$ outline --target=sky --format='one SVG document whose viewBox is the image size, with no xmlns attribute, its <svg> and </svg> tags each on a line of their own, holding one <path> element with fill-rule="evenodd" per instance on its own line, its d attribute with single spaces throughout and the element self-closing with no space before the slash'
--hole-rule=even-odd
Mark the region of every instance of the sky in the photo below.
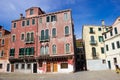
<svg viewBox="0 0 120 80">
<path fill-rule="evenodd" d="M 1 4 L 0 11 L 0 24 L 2 27 L 3 25 L 5 29 L 10 30 L 11 28 L 11 21 L 14 20 L 19 19 L 20 12 L 21 13 L 23 13 L 25 17 L 25 10 L 31 7 L 39 7 L 44 11 L 47 13 L 52 12 L 58 11 L 60 10 L 71 9 L 72 11 L 72 16 L 74 23 L 74 27 L 76 38 L 82 38 L 82 26 L 85 25 L 94 25 L 101 26 L 101 20 L 104 20 L 106 25 L 112 25 L 116 19 L 116 18 L 120 16 L 120 0 L 0 0 L 0 6 Z"/>
</svg>

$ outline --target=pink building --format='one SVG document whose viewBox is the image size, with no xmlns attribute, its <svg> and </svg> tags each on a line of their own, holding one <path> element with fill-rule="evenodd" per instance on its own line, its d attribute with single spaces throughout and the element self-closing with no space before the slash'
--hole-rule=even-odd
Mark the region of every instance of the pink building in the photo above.
<svg viewBox="0 0 120 80">
<path fill-rule="evenodd" d="M 34 73 L 38 73 L 55 72 L 62 73 L 69 72 L 73 72 L 74 70 L 74 28 L 71 14 L 71 10 L 65 10 L 51 13 L 47 13 L 43 12 L 40 8 L 36 7 L 32 7 L 26 10 L 26 17 L 23 17 L 22 13 L 20 16 L 20 19 L 12 21 L 11 36 L 10 55 L 9 62 L 10 60 L 11 66 L 11 72 L 15 72 Z"/>
</svg>

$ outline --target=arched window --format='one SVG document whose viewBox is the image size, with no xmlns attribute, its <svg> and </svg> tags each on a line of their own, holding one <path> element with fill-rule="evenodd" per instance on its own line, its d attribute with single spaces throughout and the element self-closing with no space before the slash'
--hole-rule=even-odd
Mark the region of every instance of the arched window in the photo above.
<svg viewBox="0 0 120 80">
<path fill-rule="evenodd" d="M 52 37 L 56 37 L 56 28 L 53 28 L 52 31 Z"/>
<path fill-rule="evenodd" d="M 44 46 L 42 46 L 40 50 L 40 54 L 43 55 L 44 55 Z"/>
<path fill-rule="evenodd" d="M 96 41 L 94 40 L 94 36 L 91 36 L 91 42 L 92 42 Z"/>
<path fill-rule="evenodd" d="M 41 40 L 44 40 L 44 30 L 42 30 L 41 33 Z"/>
<path fill-rule="evenodd" d="M 45 39 L 48 39 L 49 37 L 49 31 L 50 30 L 46 29 L 45 34 Z"/>
<path fill-rule="evenodd" d="M 45 48 L 45 54 L 48 54 L 49 47 L 47 45 Z"/>
<path fill-rule="evenodd" d="M 66 47 L 66 53 L 69 53 L 70 51 L 70 46 L 67 42 Z"/>
<path fill-rule="evenodd" d="M 65 28 L 65 35 L 69 35 L 69 27 L 67 25 Z"/>
<path fill-rule="evenodd" d="M 53 44 L 52 49 L 53 54 L 56 54 L 56 45 L 54 45 Z"/>
<path fill-rule="evenodd" d="M 96 57 L 96 48 L 94 47 L 92 47 L 92 56 L 95 57 Z"/>
</svg>

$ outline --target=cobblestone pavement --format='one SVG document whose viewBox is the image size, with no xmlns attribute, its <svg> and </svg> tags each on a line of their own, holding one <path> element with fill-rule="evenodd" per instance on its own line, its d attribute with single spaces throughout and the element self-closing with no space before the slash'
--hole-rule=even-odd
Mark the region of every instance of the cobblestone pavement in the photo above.
<svg viewBox="0 0 120 80">
<path fill-rule="evenodd" d="M 57 74 L 53 73 L 45 74 L 27 74 L 23 73 L 25 74 L 19 73 L 0 73 L 0 80 L 120 80 L 120 74 L 116 74 L 115 71 L 86 71 L 82 72 L 71 73 L 61 74 Z"/>
</svg>

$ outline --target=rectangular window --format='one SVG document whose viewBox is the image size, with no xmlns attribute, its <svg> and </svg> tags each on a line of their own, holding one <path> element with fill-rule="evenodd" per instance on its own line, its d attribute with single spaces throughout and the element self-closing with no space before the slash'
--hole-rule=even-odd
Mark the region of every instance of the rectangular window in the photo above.
<svg viewBox="0 0 120 80">
<path fill-rule="evenodd" d="M 27 64 L 27 69 L 31 69 L 31 64 Z"/>
<path fill-rule="evenodd" d="M 0 32 L 0 37 L 2 37 L 2 32 Z"/>
<path fill-rule="evenodd" d="M 98 28 L 98 31 L 101 31 L 101 28 Z"/>
<path fill-rule="evenodd" d="M 114 30 L 115 34 L 119 33 L 117 31 L 117 27 L 115 27 Z"/>
<path fill-rule="evenodd" d="M 1 43 L 2 43 L 3 46 L 4 44 L 4 40 L 3 38 Z"/>
<path fill-rule="evenodd" d="M 22 21 L 22 26 L 25 26 L 25 21 Z"/>
<path fill-rule="evenodd" d="M 24 69 L 25 68 L 25 64 L 21 64 L 21 69 Z"/>
<path fill-rule="evenodd" d="M 27 20 L 27 27 L 29 24 L 29 20 Z"/>
<path fill-rule="evenodd" d="M 114 62 L 115 65 L 117 62 L 117 58 L 113 58 Z"/>
<path fill-rule="evenodd" d="M 114 51 L 115 47 L 114 43 L 110 44 L 112 45 L 112 48 Z"/>
<path fill-rule="evenodd" d="M 42 18 L 41 19 L 40 17 L 39 22 L 42 23 Z"/>
<path fill-rule="evenodd" d="M 104 54 L 104 47 L 101 47 L 101 53 Z"/>
<path fill-rule="evenodd" d="M 109 51 L 108 45 L 106 45 L 106 51 Z"/>
<path fill-rule="evenodd" d="M 13 28 L 16 28 L 16 23 L 13 23 Z"/>
<path fill-rule="evenodd" d="M 65 21 L 68 20 L 68 14 L 66 13 L 64 13 L 64 19 Z"/>
<path fill-rule="evenodd" d="M 15 67 L 15 69 L 18 69 L 19 68 L 19 64 L 16 64 Z"/>
<path fill-rule="evenodd" d="M 47 16 L 46 18 L 46 22 L 50 22 L 50 16 Z"/>
<path fill-rule="evenodd" d="M 31 36 L 31 41 L 34 41 L 34 33 L 32 31 Z"/>
<path fill-rule="evenodd" d="M 21 34 L 21 40 L 24 40 L 24 34 Z"/>
<path fill-rule="evenodd" d="M 33 13 L 33 9 L 30 9 L 30 15 L 34 14 Z"/>
<path fill-rule="evenodd" d="M 94 33 L 93 28 L 90 28 L 90 33 Z"/>
<path fill-rule="evenodd" d="M 56 15 L 52 15 L 51 18 L 51 22 L 58 20 L 57 19 Z"/>
<path fill-rule="evenodd" d="M 12 38 L 12 42 L 15 42 L 15 35 L 13 35 Z"/>
<path fill-rule="evenodd" d="M 106 62 L 105 58 L 104 60 L 103 58 L 102 63 L 105 64 Z"/>
<path fill-rule="evenodd" d="M 105 38 L 107 38 L 106 32 L 104 35 Z"/>
<path fill-rule="evenodd" d="M 34 26 L 35 22 L 35 19 L 32 19 L 32 23 Z"/>
<path fill-rule="evenodd" d="M 111 30 L 110 32 L 110 36 L 113 36 L 113 34 Z"/>
<path fill-rule="evenodd" d="M 99 36 L 99 42 L 103 42 L 103 36 Z"/>
<path fill-rule="evenodd" d="M 56 37 L 56 28 L 53 28 L 52 31 L 52 37 Z"/>
<path fill-rule="evenodd" d="M 108 28 L 106 28 L 106 31 L 108 31 Z"/>
<path fill-rule="evenodd" d="M 120 42 L 118 41 L 116 42 L 117 48 L 120 48 Z"/>
<path fill-rule="evenodd" d="M 10 56 L 14 56 L 15 52 L 15 48 L 11 49 L 10 50 Z"/>
<path fill-rule="evenodd" d="M 3 57 L 4 55 L 4 51 L 2 50 L 0 54 L 0 57 Z"/>
<path fill-rule="evenodd" d="M 19 51 L 19 56 L 23 56 L 25 52 L 25 49 L 24 48 L 20 48 Z"/>
<path fill-rule="evenodd" d="M 61 63 L 61 69 L 67 69 L 68 67 L 68 63 Z"/>
<path fill-rule="evenodd" d="M 0 68 L 1 70 L 3 65 L 1 64 L 0 64 Z"/>
</svg>

